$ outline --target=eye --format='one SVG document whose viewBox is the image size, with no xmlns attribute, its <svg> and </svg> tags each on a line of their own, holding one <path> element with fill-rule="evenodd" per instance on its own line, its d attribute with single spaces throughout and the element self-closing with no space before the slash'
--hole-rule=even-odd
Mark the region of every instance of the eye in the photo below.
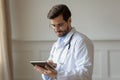
<svg viewBox="0 0 120 80">
<path fill-rule="evenodd" d="M 55 24 L 50 24 L 49 26 L 51 27 L 55 27 Z"/>
<path fill-rule="evenodd" d="M 58 23 L 58 26 L 62 26 L 63 24 L 64 23 L 60 23 L 59 25 Z"/>
<path fill-rule="evenodd" d="M 56 25 L 52 24 L 53 27 L 56 27 L 54 26 Z"/>
</svg>

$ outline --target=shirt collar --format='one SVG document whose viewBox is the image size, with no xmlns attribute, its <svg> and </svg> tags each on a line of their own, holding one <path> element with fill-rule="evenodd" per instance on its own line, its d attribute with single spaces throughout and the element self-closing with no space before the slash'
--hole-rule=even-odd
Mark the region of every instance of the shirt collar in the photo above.
<svg viewBox="0 0 120 80">
<path fill-rule="evenodd" d="M 66 45 L 69 41 L 71 37 L 75 32 L 76 31 L 75 28 L 72 28 L 70 32 L 67 34 L 65 40 L 64 38 L 64 42 Z"/>
</svg>

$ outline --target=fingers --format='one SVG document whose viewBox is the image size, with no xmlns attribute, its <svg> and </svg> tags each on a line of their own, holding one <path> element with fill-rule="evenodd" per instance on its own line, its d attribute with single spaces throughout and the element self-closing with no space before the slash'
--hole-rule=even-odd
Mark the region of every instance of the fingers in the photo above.
<svg viewBox="0 0 120 80">
<path fill-rule="evenodd" d="M 35 65 L 35 67 L 34 67 L 38 72 L 40 72 L 41 74 L 46 74 L 47 75 L 52 73 L 51 69 L 49 67 L 46 66 L 46 69 L 43 68 L 36 65 Z M 47 69 L 47 70 L 46 69 Z"/>
<path fill-rule="evenodd" d="M 45 67 L 47 70 L 54 71 L 55 70 L 54 67 L 51 67 L 47 65 L 45 65 Z"/>
<path fill-rule="evenodd" d="M 52 65 L 55 69 L 57 66 L 58 65 L 51 60 L 48 60 L 48 64 Z"/>
<path fill-rule="evenodd" d="M 46 65 L 45 67 L 46 69 L 43 68 L 36 65 L 35 66 L 34 68 L 36 69 L 36 70 L 42 74 L 43 74 L 53 77 L 57 75 L 57 71 L 53 69 L 52 69 Z"/>
<path fill-rule="evenodd" d="M 45 70 L 45 69 L 36 65 L 35 66 L 34 68 L 42 74 L 44 74 Z"/>
</svg>

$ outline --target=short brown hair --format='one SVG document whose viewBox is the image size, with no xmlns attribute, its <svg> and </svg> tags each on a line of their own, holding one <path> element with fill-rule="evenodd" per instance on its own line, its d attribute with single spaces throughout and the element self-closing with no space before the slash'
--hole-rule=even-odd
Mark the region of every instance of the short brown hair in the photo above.
<svg viewBox="0 0 120 80">
<path fill-rule="evenodd" d="M 70 16 L 71 18 L 71 13 L 68 7 L 64 4 L 60 4 L 53 6 L 48 13 L 47 18 L 49 19 L 53 19 L 59 16 L 60 15 L 62 15 L 64 20 L 67 21 Z"/>
</svg>

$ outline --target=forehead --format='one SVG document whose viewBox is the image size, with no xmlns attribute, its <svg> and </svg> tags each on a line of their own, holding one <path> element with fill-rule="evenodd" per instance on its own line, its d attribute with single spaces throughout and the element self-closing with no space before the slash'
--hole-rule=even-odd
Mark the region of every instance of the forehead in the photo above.
<svg viewBox="0 0 120 80">
<path fill-rule="evenodd" d="M 53 19 L 50 19 L 51 24 L 58 24 L 64 21 L 63 17 L 64 16 L 60 15 L 59 16 Z"/>
</svg>

